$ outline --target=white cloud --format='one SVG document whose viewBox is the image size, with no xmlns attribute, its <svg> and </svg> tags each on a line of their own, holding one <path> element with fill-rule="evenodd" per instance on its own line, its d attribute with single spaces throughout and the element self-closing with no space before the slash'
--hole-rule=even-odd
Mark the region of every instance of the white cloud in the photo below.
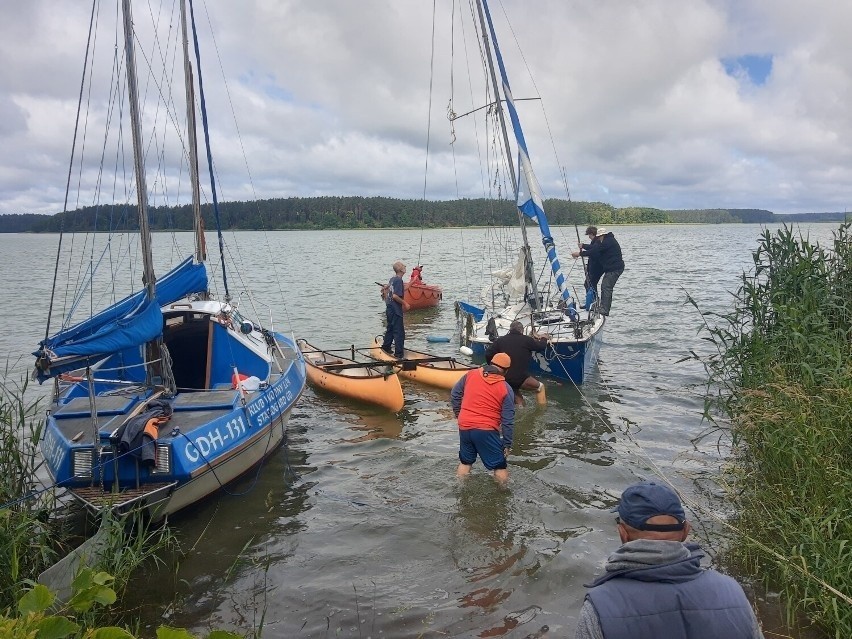
<svg viewBox="0 0 852 639">
<path fill-rule="evenodd" d="M 492 0 L 491 7 L 515 97 L 542 99 L 518 102 L 528 145 L 546 197 L 562 197 L 561 170 L 565 170 L 573 199 L 665 208 L 754 207 L 783 212 L 846 210 L 852 202 L 852 61 L 847 52 L 845 27 L 852 23 L 852 4 L 827 0 L 803 4 L 794 0 L 649 0 L 640 4 L 601 0 Z M 467 134 L 474 115 L 455 121 L 455 147 L 446 113 L 450 98 L 450 53 L 454 54 L 454 111 L 459 114 L 484 105 L 476 38 L 468 20 L 450 36 L 450 0 L 438 0 L 435 16 L 435 49 L 432 55 L 432 4 L 410 0 L 247 1 L 196 3 L 216 164 L 225 199 L 326 195 L 381 195 L 422 198 L 428 124 L 430 153 L 426 192 L 428 198 L 477 197 L 485 188 L 479 155 L 484 157 L 491 141 L 480 121 L 477 140 Z M 62 208 L 90 9 L 83 4 L 37 1 L 0 4 L 0 213 L 55 212 Z M 135 24 L 144 45 L 137 62 L 140 69 L 175 54 L 166 43 L 178 25 L 161 17 L 159 45 L 151 46 L 151 4 L 134 3 Z M 721 60 L 749 54 L 772 55 L 772 72 L 763 86 L 727 74 Z M 109 63 L 115 46 L 116 8 L 102 3 L 94 56 Z M 88 109 L 87 157 L 103 144 L 95 125 L 108 116 L 106 105 L 92 103 Z M 147 84 L 146 117 L 153 120 L 154 85 Z M 109 79 L 108 65 L 95 71 L 97 80 Z M 245 160 L 251 168 L 253 189 L 245 177 Z M 213 25 L 216 45 L 209 37 L 208 21 Z M 457 10 L 470 19 L 467 4 Z"/>
</svg>

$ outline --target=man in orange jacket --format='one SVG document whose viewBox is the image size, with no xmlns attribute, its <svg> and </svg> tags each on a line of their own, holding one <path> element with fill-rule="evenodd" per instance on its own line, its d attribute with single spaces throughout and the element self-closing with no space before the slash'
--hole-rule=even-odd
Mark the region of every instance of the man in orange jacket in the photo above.
<svg viewBox="0 0 852 639">
<path fill-rule="evenodd" d="M 460 442 L 458 476 L 463 477 L 469 474 L 478 454 L 487 470 L 493 471 L 495 479 L 502 484 L 508 480 L 507 457 L 511 450 L 515 410 L 514 393 L 511 387 L 505 380 L 505 375 L 512 362 L 507 353 L 497 353 L 486 366 L 468 372 L 455 384 L 451 392 L 451 400 L 454 414 L 458 420 Z"/>
</svg>

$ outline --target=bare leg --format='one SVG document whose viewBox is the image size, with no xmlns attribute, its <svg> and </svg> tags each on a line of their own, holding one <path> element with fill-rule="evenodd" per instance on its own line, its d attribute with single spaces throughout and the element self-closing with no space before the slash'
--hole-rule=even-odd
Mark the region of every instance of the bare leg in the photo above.
<svg viewBox="0 0 852 639">
<path fill-rule="evenodd" d="M 464 464 L 460 463 L 457 469 L 457 477 L 464 477 L 470 474 L 473 465 Z"/>
<path fill-rule="evenodd" d="M 509 477 L 509 473 L 507 467 L 502 469 L 494 469 L 494 477 L 497 482 L 501 485 L 507 485 Z"/>
<path fill-rule="evenodd" d="M 524 382 L 521 387 L 522 389 L 534 391 L 536 394 L 536 402 L 540 405 L 546 405 L 546 397 L 544 387 L 536 378 L 529 376 Z"/>
</svg>

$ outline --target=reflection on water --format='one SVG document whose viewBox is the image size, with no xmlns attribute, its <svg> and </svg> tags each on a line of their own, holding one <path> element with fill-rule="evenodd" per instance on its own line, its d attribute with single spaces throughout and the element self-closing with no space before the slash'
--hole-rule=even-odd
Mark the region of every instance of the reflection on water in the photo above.
<svg viewBox="0 0 852 639">
<path fill-rule="evenodd" d="M 455 477 L 459 439 L 446 392 L 403 381 L 406 403 L 397 415 L 306 389 L 290 421 L 287 446 L 224 492 L 171 518 L 185 552 L 176 563 L 141 577 L 134 589 L 148 636 L 161 622 L 202 632 L 211 627 L 247 629 L 263 623 L 265 637 L 571 637 L 587 583 L 618 543 L 611 509 L 626 484 L 662 473 L 692 500 L 725 510 L 710 487 L 721 463 L 714 441 L 696 449 L 691 441 L 702 429 L 704 371 L 698 363 L 679 359 L 707 348 L 697 333 L 702 317 L 684 302 L 688 291 L 705 310 L 725 310 L 760 231 L 758 225 L 614 227 L 628 265 L 618 284 L 597 367 L 581 390 L 548 381 L 546 408 L 528 402 L 518 413 L 508 489 L 500 489 L 480 463 L 461 485 Z M 276 326 L 329 348 L 366 347 L 383 329 L 383 309 L 373 282 L 386 279 L 389 263 L 418 248 L 421 231 L 237 233 L 245 272 L 252 274 L 260 299 L 276 299 L 281 289 L 287 303 L 272 308 Z M 428 256 L 429 281 L 445 288 L 441 305 L 406 315 L 407 346 L 445 356 L 456 356 L 456 343 L 428 343 L 428 335 L 455 337 L 456 320 L 452 302 L 482 288 L 473 248 L 483 244 L 484 230 L 423 231 L 423 253 Z M 33 348 L 45 329 L 31 318 L 45 316 L 51 274 L 14 269 L 30 255 L 51 253 L 56 236 L 0 236 L 0 275 L 10 307 L 29 307 L 30 313 L 9 316 L 0 346 L 12 359 Z M 321 272 L 346 272 L 345 292 L 304 272 L 307 263 Z M 701 541 L 718 539 L 710 518 L 691 512 Z M 810 236 L 829 238 L 833 225 L 814 225 Z M 274 274 L 265 249 L 268 240 L 276 259 Z M 179 234 L 175 241 L 191 247 L 191 236 Z M 316 246 L 335 246 L 334 253 L 312 250 Z M 665 256 L 647 248 L 665 245 Z M 28 371 L 30 358 L 23 358 L 20 371 Z"/>
</svg>

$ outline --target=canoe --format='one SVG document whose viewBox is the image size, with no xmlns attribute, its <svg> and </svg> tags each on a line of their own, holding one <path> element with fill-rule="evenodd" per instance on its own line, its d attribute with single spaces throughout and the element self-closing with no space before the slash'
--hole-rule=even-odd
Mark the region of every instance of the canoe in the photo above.
<svg viewBox="0 0 852 639">
<path fill-rule="evenodd" d="M 302 338 L 297 343 L 305 359 L 308 383 L 332 393 L 357 400 L 378 405 L 395 412 L 401 410 L 404 404 L 403 390 L 395 372 L 385 373 L 386 366 L 375 363 L 366 363 L 342 356 L 339 351 L 324 351 L 312 345 Z"/>
<path fill-rule="evenodd" d="M 445 389 L 451 389 L 462 376 L 476 367 L 459 362 L 451 358 L 441 358 L 425 352 L 405 349 L 403 360 L 398 367 L 398 374 L 402 377 L 425 384 Z M 396 358 L 382 351 L 380 339 L 376 338 L 370 350 L 370 356 L 378 360 L 389 362 L 399 362 Z"/>
<path fill-rule="evenodd" d="M 442 298 L 442 289 L 438 286 L 407 282 L 404 285 L 404 299 L 410 306 L 410 310 L 415 310 L 437 306 Z"/>
</svg>

